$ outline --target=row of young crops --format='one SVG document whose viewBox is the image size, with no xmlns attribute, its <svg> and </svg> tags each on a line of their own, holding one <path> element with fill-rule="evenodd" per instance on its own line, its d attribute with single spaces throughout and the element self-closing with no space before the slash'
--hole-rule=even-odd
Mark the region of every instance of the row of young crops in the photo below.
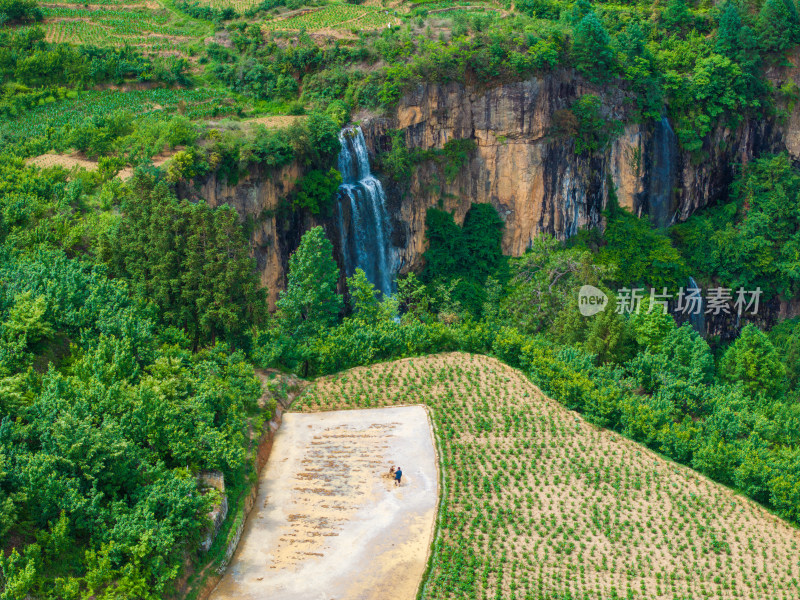
<svg viewBox="0 0 800 600">
<path fill-rule="evenodd" d="M 302 410 L 311 411 L 423 403 L 429 405 L 439 443 L 444 486 L 437 537 L 423 597 L 428 599 L 535 600 L 556 599 L 637 599 L 700 600 L 705 598 L 790 600 L 800 597 L 799 531 L 746 499 L 618 435 L 592 426 L 540 393 L 523 375 L 490 358 L 460 354 L 449 354 L 358 368 L 317 382 L 300 401 Z"/>
<path fill-rule="evenodd" d="M 309 30 L 350 28 L 363 29 L 373 29 L 385 27 L 399 22 L 393 11 L 376 7 L 352 5 L 344 4 L 331 4 L 320 9 L 285 19 L 277 19 L 267 22 L 262 26 L 267 30 Z"/>
<path fill-rule="evenodd" d="M 145 46 L 154 51 L 179 50 L 187 43 L 200 38 L 209 32 L 209 26 L 181 16 L 164 8 L 149 8 L 136 1 L 105 5 L 99 7 L 76 3 L 43 6 L 45 32 L 48 40 L 56 42 L 64 42 L 105 46 L 111 45 L 118 46 L 124 45 Z"/>
<path fill-rule="evenodd" d="M 239 15 L 243 15 L 245 12 L 261 3 L 261 0 L 202 0 L 201 4 L 214 8 L 219 9 L 233 8 Z"/>
<path fill-rule="evenodd" d="M 93 7 L 101 6 L 106 7 L 120 7 L 137 8 L 144 5 L 144 0 L 140 3 L 133 3 L 129 0 L 91 0 L 91 2 L 87 2 L 86 0 L 54 0 L 39 3 L 44 8 L 55 8 L 74 5 L 75 6 L 85 6 L 90 5 Z"/>
<path fill-rule="evenodd" d="M 18 118 L 3 119 L 0 123 L 0 148 L 20 140 L 31 139 L 45 135 L 50 128 L 55 130 L 67 126 L 73 126 L 88 118 L 106 115 L 118 110 L 126 110 L 138 115 L 175 112 L 180 107 L 182 112 L 190 119 L 198 119 L 234 113 L 236 108 L 225 94 L 216 91 L 197 89 L 153 89 L 151 90 L 133 90 L 121 93 L 112 90 L 76 92 L 72 92 L 68 98 L 45 103 L 28 111 Z"/>
</svg>

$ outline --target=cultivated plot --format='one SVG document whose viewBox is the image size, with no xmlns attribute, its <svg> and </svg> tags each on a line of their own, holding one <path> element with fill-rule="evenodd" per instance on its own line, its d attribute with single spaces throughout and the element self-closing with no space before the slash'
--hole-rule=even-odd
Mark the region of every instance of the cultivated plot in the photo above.
<svg viewBox="0 0 800 600">
<path fill-rule="evenodd" d="M 301 30 L 316 31 L 328 29 L 341 29 L 368 30 L 384 28 L 390 25 L 396 25 L 401 22 L 392 10 L 371 6 L 362 6 L 343 3 L 335 3 L 320 8 L 302 12 L 296 15 L 276 18 L 263 24 L 263 30 Z"/>
<path fill-rule="evenodd" d="M 89 3 L 79 0 L 62 0 L 43 4 L 42 8 L 45 19 L 42 24 L 48 41 L 103 46 L 136 46 L 151 52 L 170 54 L 182 54 L 187 45 L 213 34 L 213 29 L 210 23 L 194 19 L 167 4 L 153 0 L 108 0 Z"/>
<path fill-rule="evenodd" d="M 612 432 L 591 425 L 542 393 L 521 373 L 489 357 L 453 353 L 360 367 L 317 381 L 298 402 L 307 411 L 426 402 L 441 442 L 443 511 L 424 597 L 429 600 L 462 599 L 491 600 L 610 600 L 700 600 L 704 599 L 793 600 L 800 598 L 800 531 L 743 497 Z"/>
</svg>

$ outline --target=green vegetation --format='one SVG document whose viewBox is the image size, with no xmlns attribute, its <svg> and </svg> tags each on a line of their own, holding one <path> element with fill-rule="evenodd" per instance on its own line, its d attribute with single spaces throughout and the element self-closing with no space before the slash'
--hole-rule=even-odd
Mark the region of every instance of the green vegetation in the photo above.
<svg viewBox="0 0 800 600">
<path fill-rule="evenodd" d="M 612 198 L 608 216 L 609 224 L 604 236 L 604 243 L 598 253 L 598 262 L 615 269 L 616 273 L 612 281 L 619 287 L 638 285 L 650 287 L 660 291 L 665 288 L 674 292 L 685 285 L 689 275 L 685 262 L 679 251 L 673 247 L 667 237 L 653 230 L 648 222 L 614 206 L 615 200 Z"/>
<path fill-rule="evenodd" d="M 241 345 L 241 335 L 248 325 L 259 323 L 264 317 L 266 305 L 265 291 L 259 284 L 252 259 L 248 256 L 246 241 L 235 211 L 228 206 L 215 210 L 202 203 L 178 202 L 171 194 L 166 184 L 139 172 L 131 185 L 129 195 L 123 199 L 121 207 L 125 216 L 103 241 L 103 257 L 113 275 L 130 280 L 140 294 L 155 301 L 164 324 L 182 328 L 195 348 L 201 343 L 213 343 L 219 338 L 233 345 Z"/>
<path fill-rule="evenodd" d="M 332 209 L 338 187 L 342 182 L 342 175 L 332 167 L 327 173 L 319 170 L 313 170 L 306 174 L 298 183 L 298 190 L 294 202 L 295 206 L 306 209 L 313 214 L 330 213 Z"/>
<path fill-rule="evenodd" d="M 762 289 L 766 300 L 777 296 L 786 299 L 795 297 L 800 290 L 798 279 L 797 260 L 800 191 L 800 174 L 792 167 L 787 155 L 764 156 L 746 166 L 732 189 L 731 202 L 702 212 L 674 229 L 674 237 L 694 272 L 718 281 L 731 288 Z"/>
<path fill-rule="evenodd" d="M 34 0 L 3 0 L 0 4 L 0 26 L 24 23 L 35 21 L 41 21 L 43 17 L 42 12 Z"/>
<path fill-rule="evenodd" d="M 573 47 L 573 52 L 576 68 L 591 81 L 602 82 L 610 77 L 614 63 L 614 54 L 611 47 L 611 38 L 594 12 L 588 12 L 575 27 Z"/>
<path fill-rule="evenodd" d="M 299 401 L 304 411 L 376 407 L 424 403 L 429 407 L 438 444 L 442 482 L 438 529 L 421 597 L 436 599 L 465 598 L 584 598 L 736 598 L 738 594 L 789 600 L 798 594 L 796 554 L 797 530 L 765 514 L 751 502 L 611 432 L 596 428 L 544 396 L 523 374 L 491 358 L 460 353 L 445 353 L 349 370 L 316 381 Z M 555 367 L 562 362 L 538 344 L 524 346 L 521 358 L 543 368 L 547 359 Z"/>
<path fill-rule="evenodd" d="M 556 110 L 553 116 L 553 124 L 551 134 L 557 137 L 563 136 L 574 140 L 574 150 L 576 154 L 587 155 L 605 151 L 610 143 L 619 135 L 622 125 L 619 121 L 607 120 L 602 113 L 602 100 L 594 94 L 584 94 L 573 102 L 569 109 Z"/>
<path fill-rule="evenodd" d="M 89 593 L 121 598 L 163 598 L 183 565 L 185 551 L 198 541 L 211 502 L 201 494 L 193 474 L 200 468 L 219 468 L 235 483 L 246 471 L 243 430 L 248 414 L 253 414 L 260 387 L 242 354 L 231 354 L 224 344 L 193 355 L 184 336 L 178 329 L 157 327 L 154 306 L 136 299 L 125 282 L 109 280 L 102 270 L 52 252 L 16 259 L 6 255 L 0 265 L 2 292 L 0 296 L 0 409 L 5 417 L 0 425 L 0 503 L 4 504 L 0 532 L 14 540 L 10 553 L 0 559 L 0 586 L 4 598 L 23 598 L 29 594 L 42 597 L 79 598 Z"/>
<path fill-rule="evenodd" d="M 3 507 L 0 531 L 4 552 L 0 562 L 0 592 L 4 598 L 47 597 L 165 598 L 189 557 L 198 560 L 196 551 L 214 495 L 206 495 L 195 476 L 203 469 L 222 470 L 233 493 L 245 485 L 253 465 L 246 428 L 266 416 L 255 404 L 262 390 L 245 355 L 211 339 L 223 337 L 237 344 L 266 308 L 242 243 L 242 231 L 232 210 L 178 204 L 163 184 L 153 186 L 142 172 L 130 187 L 104 173 L 79 173 L 69 178 L 62 168 L 40 172 L 11 156 L 3 161 L 0 183 L 0 503 Z M 163 244 L 158 252 L 142 252 L 142 244 Z"/>
<path fill-rule="evenodd" d="M 548 144 L 565 143 L 587 163 L 602 159 L 624 123 L 670 117 L 681 147 L 700 163 L 720 142 L 713 133 L 751 119 L 779 118 L 797 98 L 796 85 L 773 90 L 765 70 L 779 70 L 800 39 L 797 8 L 793 0 L 715 4 L 676 0 L 625 4 L 530 0 L 511 5 L 443 0 L 382 5 L 298 0 L 224 0 L 144 3 L 124 0 L 71 1 L 39 7 L 27 0 L 0 0 L 0 548 L 0 598 L 169 598 L 186 564 L 200 565 L 211 557 L 195 551 L 214 499 L 197 482 L 202 469 L 222 470 L 234 502 L 246 487 L 253 470 L 252 437 L 271 413 L 255 403 L 261 392 L 251 364 L 314 377 L 384 360 L 456 350 L 491 355 L 517 368 L 561 405 L 741 492 L 795 524 L 800 523 L 800 327 L 791 319 L 765 331 L 773 316 L 705 340 L 646 300 L 638 313 L 624 315 L 611 290 L 636 286 L 676 292 L 693 275 L 706 285 L 763 290 L 762 303 L 790 308 L 797 297 L 800 176 L 787 155 L 757 157 L 738 171 L 729 199 L 664 232 L 617 207 L 611 185 L 603 231 L 584 231 L 565 243 L 542 235 L 517 259 L 502 256 L 503 220 L 489 204 L 473 205 L 464 215 L 429 209 L 423 267 L 399 280 L 395 298 L 380 298 L 361 270 L 345 280 L 337 268 L 328 234 L 340 175 L 336 170 L 340 128 L 347 123 L 390 112 L 403 95 L 431 82 L 482 90 L 549 74 L 576 74 L 544 135 Z M 603 461 L 588 467 L 574 434 L 498 384 L 486 388 L 474 370 L 447 368 L 422 376 L 460 380 L 433 399 L 446 462 L 481 474 L 457 483 L 446 503 L 428 589 L 436 598 L 541 597 L 591 592 L 581 565 L 612 573 L 616 586 L 601 597 L 733 597 L 794 597 L 800 574 L 771 555 L 748 567 L 730 563 L 729 549 L 752 554 L 749 540 L 726 537 L 696 516 L 701 510 L 738 519 L 736 510 L 673 491 L 667 481 Z M 677 562 L 714 560 L 718 575 L 697 585 L 685 573 L 656 569 L 658 583 L 631 586 L 650 567 L 592 555 L 581 546 L 593 531 L 631 548 L 650 540 L 623 511 L 586 504 L 593 526 L 532 517 L 553 504 L 536 467 L 556 446 L 578 461 L 546 476 L 593 480 L 603 495 L 642 494 L 673 501 L 694 519 L 686 534 L 660 548 Z M 386 135 L 375 164 L 401 197 L 417 169 L 431 173 L 431 185 L 457 185 L 485 137 L 450 137 L 436 150 L 406 148 L 403 131 Z M 274 207 L 243 222 L 231 208 L 195 200 L 212 174 L 217 187 L 240 183 L 254 166 L 286 188 Z M 273 316 L 248 246 L 248 233 L 273 216 L 282 246 L 296 248 Z M 369 406 L 392 399 L 343 385 L 336 396 L 309 395 L 312 406 Z M 580 315 L 575 296 L 581 285 L 594 285 L 612 296 L 608 308 L 594 318 Z M 94 170 L 32 167 L 25 160 L 53 154 L 96 166 Z M 504 541 L 523 526 L 537 532 L 528 560 Z M 463 426 L 487 449 L 464 452 L 453 431 Z M 266 125 L 263 116 L 284 118 L 282 128 Z M 466 403 L 459 391 L 481 397 Z"/>
<path fill-rule="evenodd" d="M 506 261 L 501 249 L 503 223 L 494 208 L 485 204 L 473 204 L 465 216 L 463 226 L 459 227 L 454 223 L 452 215 L 436 209 L 429 209 L 426 216 L 426 232 L 428 247 L 424 255 L 425 267 L 421 274 L 421 280 L 432 288 L 437 288 L 442 291 L 447 290 L 447 299 L 442 298 L 443 304 L 447 304 L 450 311 L 463 307 L 475 316 L 479 316 L 487 299 L 487 277 L 492 276 L 505 280 L 504 268 Z"/>
</svg>

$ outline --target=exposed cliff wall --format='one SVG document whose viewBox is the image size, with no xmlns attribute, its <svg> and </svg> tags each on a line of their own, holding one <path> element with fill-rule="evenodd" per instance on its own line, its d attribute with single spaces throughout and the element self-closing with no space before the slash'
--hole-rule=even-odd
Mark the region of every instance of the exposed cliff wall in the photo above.
<svg viewBox="0 0 800 600">
<path fill-rule="evenodd" d="M 473 201 L 493 204 L 506 223 L 503 244 L 505 253 L 521 255 L 539 232 L 547 232 L 563 239 L 576 233 L 580 227 L 600 224 L 612 182 L 620 204 L 637 214 L 649 214 L 662 225 L 688 218 L 696 209 L 726 196 L 736 163 L 744 163 L 761 153 L 787 150 L 800 161 L 800 107 L 786 105 L 784 118 L 744 121 L 736 130 L 718 128 L 706 141 L 701 162 L 680 149 L 667 121 L 642 124 L 632 122 L 627 111 L 633 101 L 624 91 L 608 86 L 602 88 L 585 82 L 566 70 L 543 77 L 482 90 L 460 84 L 423 84 L 402 98 L 393 114 L 361 122 L 370 156 L 390 147 L 389 130 L 402 129 L 408 148 L 443 148 L 447 140 L 468 138 L 476 141 L 477 149 L 453 180 L 447 181 L 436 163 L 420 164 L 408 182 L 394 183 L 384 178 L 392 227 L 392 241 L 401 273 L 420 267 L 425 246 L 424 223 L 427 208 L 440 205 L 452 212 L 460 223 Z M 321 223 L 327 230 L 341 265 L 339 222 L 292 211 L 284 201 L 303 172 L 297 164 L 273 172 L 256 165 L 233 186 L 214 175 L 193 186 L 181 185 L 180 194 L 191 199 L 205 198 L 211 205 L 230 204 L 250 226 L 252 249 L 272 306 L 285 283 L 288 258 L 306 229 Z M 551 136 L 554 115 L 588 92 L 602 97 L 604 117 L 628 123 L 604 152 L 589 156 L 576 155 L 571 139 Z M 800 68 L 784 66 L 768 73 L 776 89 L 788 80 L 800 83 Z"/>
<path fill-rule="evenodd" d="M 576 156 L 571 140 L 551 136 L 554 115 L 586 92 L 602 97 L 605 117 L 625 122 L 630 99 L 620 90 L 598 88 L 580 81 L 572 73 L 562 72 L 547 77 L 505 85 L 481 91 L 458 84 L 424 84 L 402 98 L 394 115 L 362 123 L 372 153 L 390 145 L 388 130 L 402 129 L 408 148 L 441 148 L 453 138 L 473 138 L 478 145 L 469 162 L 452 181 L 447 182 L 434 164 L 423 164 L 405 185 L 396 185 L 390 206 L 395 241 L 401 256 L 401 271 L 418 268 L 424 247 L 424 221 L 427 208 L 441 205 L 461 222 L 472 202 L 490 202 L 505 220 L 504 252 L 521 255 L 540 231 L 564 238 L 574 235 L 581 227 L 601 224 L 601 213 L 609 199 L 609 181 L 614 184 L 620 204 L 638 214 L 650 214 L 663 225 L 686 218 L 695 210 L 726 195 L 735 164 L 745 162 L 762 151 L 776 151 L 784 147 L 780 130 L 770 121 L 747 121 L 735 130 L 720 129 L 710 136 L 704 149 L 707 159 L 695 164 L 689 154 L 680 151 L 668 123 L 629 124 L 601 155 Z"/>
<path fill-rule="evenodd" d="M 242 220 L 246 223 L 251 243 L 251 254 L 255 259 L 261 278 L 261 284 L 267 288 L 271 310 L 275 307 L 278 291 L 285 289 L 285 277 L 288 267 L 288 257 L 298 245 L 303 232 L 320 223 L 310 215 L 292 210 L 286 201 L 303 171 L 297 163 L 275 170 L 268 170 L 259 165 L 252 165 L 244 176 L 233 184 L 215 173 L 203 180 L 180 185 L 178 189 L 179 196 L 194 201 L 204 199 L 212 206 L 229 205 L 236 209 Z"/>
</svg>

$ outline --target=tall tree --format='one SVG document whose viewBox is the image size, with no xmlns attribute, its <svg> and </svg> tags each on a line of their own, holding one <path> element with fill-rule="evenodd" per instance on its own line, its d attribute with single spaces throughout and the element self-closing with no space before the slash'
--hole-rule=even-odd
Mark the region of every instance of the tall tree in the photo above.
<svg viewBox="0 0 800 600">
<path fill-rule="evenodd" d="M 589 12 L 578 24 L 575 29 L 572 53 L 576 69 L 592 81 L 599 82 L 607 80 L 613 73 L 615 58 L 609 34 L 594 12 Z"/>
<path fill-rule="evenodd" d="M 576 291 L 583 285 L 599 286 L 603 277 L 611 273 L 608 268 L 594 264 L 590 251 L 578 248 L 564 248 L 562 243 L 550 236 L 543 234 L 533 239 L 529 252 L 511 262 L 511 277 L 508 294 L 503 302 L 503 312 L 507 314 L 516 327 L 528 333 L 540 332 L 552 324 L 557 315 L 569 307 L 577 306 Z"/>
<path fill-rule="evenodd" d="M 504 223 L 495 208 L 491 204 L 473 203 L 465 218 L 462 229 L 464 247 L 470 258 L 470 270 L 474 278 L 484 280 L 488 276 L 497 272 L 504 264 L 504 259 L 502 249 L 502 242 Z"/>
<path fill-rule="evenodd" d="M 762 48 L 769 52 L 783 52 L 789 49 L 798 40 L 798 15 L 792 0 L 766 0 L 762 7 L 757 20 L 757 30 Z"/>
<path fill-rule="evenodd" d="M 590 0 L 576 0 L 571 9 L 568 16 L 570 21 L 573 25 L 577 24 L 588 14 L 593 11 Z"/>
<path fill-rule="evenodd" d="M 739 337 L 724 354 L 720 363 L 720 374 L 725 381 L 732 383 L 741 382 L 748 393 L 755 397 L 778 398 L 784 393 L 788 386 L 785 368 L 775 348 L 765 334 L 752 324 L 748 324 L 743 329 Z"/>
<path fill-rule="evenodd" d="M 369 280 L 362 268 L 357 268 L 353 276 L 347 278 L 347 284 L 352 306 L 352 316 L 360 322 L 373 327 L 380 322 L 397 317 L 398 300 L 392 297 L 381 299 L 379 292 Z"/>
<path fill-rule="evenodd" d="M 694 25 L 694 19 L 689 11 L 685 0 L 670 0 L 667 6 L 661 15 L 660 19 L 663 30 L 669 35 L 676 33 L 682 34 L 691 29 Z"/>
<path fill-rule="evenodd" d="M 742 24 L 738 8 L 735 3 L 729 0 L 723 7 L 718 29 L 715 49 L 717 53 L 722 54 L 731 58 L 735 58 L 739 49 L 739 37 Z"/>
<path fill-rule="evenodd" d="M 297 340 L 309 338 L 324 328 L 334 324 L 343 306 L 342 298 L 337 292 L 336 288 L 339 276 L 339 270 L 333 257 L 333 248 L 322 227 L 318 225 L 305 233 L 298 248 L 290 257 L 287 287 L 278 300 L 277 306 L 281 311 L 285 329 Z"/>
</svg>

